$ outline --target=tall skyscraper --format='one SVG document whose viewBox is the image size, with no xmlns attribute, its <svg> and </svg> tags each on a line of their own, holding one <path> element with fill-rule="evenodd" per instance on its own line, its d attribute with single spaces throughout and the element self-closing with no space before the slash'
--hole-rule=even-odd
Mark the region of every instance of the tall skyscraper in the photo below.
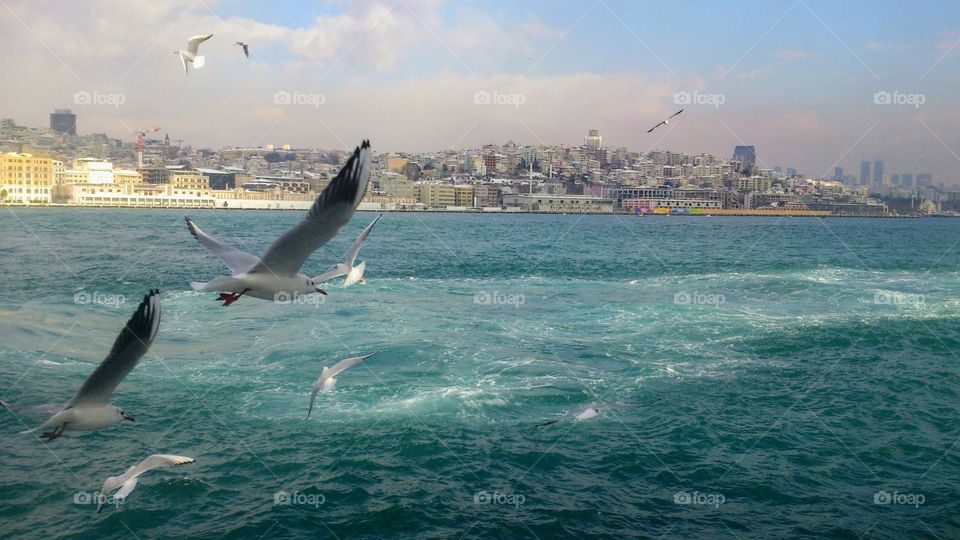
<svg viewBox="0 0 960 540">
<path fill-rule="evenodd" d="M 913 183 L 913 173 L 902 173 L 900 176 L 900 185 L 907 187 L 912 187 Z"/>
<path fill-rule="evenodd" d="M 787 176 L 789 177 L 793 177 L 798 175 L 798 173 L 796 169 L 788 166 L 787 171 Z"/>
<path fill-rule="evenodd" d="M 602 136 L 600 136 L 597 129 L 588 129 L 588 135 L 584 138 L 584 143 L 587 148 L 592 150 L 596 150 L 600 148 L 602 144 Z"/>
<path fill-rule="evenodd" d="M 752 170 L 756 163 L 756 151 L 754 146 L 736 146 L 733 155 L 733 160 L 739 162 L 740 166 L 738 172 L 744 173 Z"/>
<path fill-rule="evenodd" d="M 881 185 L 883 182 L 884 169 L 884 165 L 883 161 L 876 160 L 873 164 L 873 185 Z"/>
<path fill-rule="evenodd" d="M 894 185 L 900 185 L 900 175 L 896 174 L 892 174 L 891 177 L 891 184 Z"/>
<path fill-rule="evenodd" d="M 835 167 L 834 180 L 841 181 L 844 179 L 844 172 L 842 167 Z"/>
<path fill-rule="evenodd" d="M 58 132 L 76 136 L 76 115 L 72 113 L 69 109 L 56 109 L 53 113 L 50 114 L 50 128 Z"/>
<path fill-rule="evenodd" d="M 933 181 L 931 173 L 916 174 L 916 187 L 928 187 L 933 185 Z"/>
<path fill-rule="evenodd" d="M 862 161 L 860 169 L 859 184 L 862 185 L 866 185 L 870 183 L 870 161 Z"/>
</svg>

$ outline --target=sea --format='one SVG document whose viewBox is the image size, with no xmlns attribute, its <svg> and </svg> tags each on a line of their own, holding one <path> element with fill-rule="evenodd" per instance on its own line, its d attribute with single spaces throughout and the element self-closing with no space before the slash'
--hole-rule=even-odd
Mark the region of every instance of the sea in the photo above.
<svg viewBox="0 0 960 540">
<path fill-rule="evenodd" d="M 257 255 L 304 215 L 297 211 L 4 208 L 0 210 L 0 399 L 13 407 L 0 413 L 0 538 L 890 538 L 960 539 L 960 219 L 896 219 L 387 213 L 377 224 L 358 257 L 367 262 L 365 283 L 345 288 L 335 279 L 322 295 L 272 301 L 243 298 L 228 307 L 188 284 L 227 274 L 227 269 L 188 234 L 184 215 L 223 241 Z M 111 401 L 137 420 L 97 432 L 72 432 L 48 443 L 21 432 L 41 424 L 47 416 L 29 406 L 67 402 L 105 355 L 144 294 L 153 287 L 162 291 L 162 322 L 150 351 L 117 389 Z M 94 512 L 103 480 L 158 452 L 193 457 L 193 464 L 147 472 L 125 501 L 105 496 L 103 513 Z M 376 213 L 361 212 L 305 264 L 305 274 L 321 274 L 341 258 Z M 311 386 L 323 369 L 346 357 L 376 354 L 339 375 L 335 390 L 321 395 L 307 420 Z M 596 417 L 580 420 L 568 413 L 598 403 Z"/>
</svg>

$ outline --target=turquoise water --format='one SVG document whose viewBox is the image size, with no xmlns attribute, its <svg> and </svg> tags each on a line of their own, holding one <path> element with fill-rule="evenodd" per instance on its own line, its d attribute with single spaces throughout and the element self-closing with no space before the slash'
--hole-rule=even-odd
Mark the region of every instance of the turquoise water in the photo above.
<svg viewBox="0 0 960 540">
<path fill-rule="evenodd" d="M 213 294 L 190 291 L 188 284 L 226 271 L 188 235 L 181 212 L 159 210 L 3 209 L 0 213 L 0 400 L 27 405 L 67 401 L 103 356 L 142 295 L 153 286 L 163 291 L 163 321 L 152 350 L 112 397 L 138 422 L 43 443 L 18 432 L 43 422 L 44 415 L 1 411 L 0 534 L 5 537 L 276 538 L 475 537 L 960 538 L 960 316 L 960 221 L 773 218 L 645 218 L 606 216 L 386 214 L 363 249 L 368 284 L 344 289 L 332 285 L 323 304 L 280 305 L 248 298 L 222 309 Z M 188 212 L 204 230 L 255 254 L 301 217 L 297 212 Z M 154 452 L 196 457 L 196 464 L 146 474 L 123 508 L 96 515 L 92 505 L 74 504 L 75 494 L 96 492 L 104 480 Z M 371 352 L 377 356 L 341 375 L 335 392 L 320 396 L 310 421 L 304 421 L 311 385 L 323 368 L 344 357 Z M 338 238 L 309 259 L 307 269 L 319 274 L 341 255 L 374 215 L 360 212 Z M 536 429 L 534 425 L 588 403 L 644 403 L 660 398 L 654 407 L 604 411 L 597 418 Z M 291 494 L 292 504 L 274 504 L 280 491 Z"/>
</svg>

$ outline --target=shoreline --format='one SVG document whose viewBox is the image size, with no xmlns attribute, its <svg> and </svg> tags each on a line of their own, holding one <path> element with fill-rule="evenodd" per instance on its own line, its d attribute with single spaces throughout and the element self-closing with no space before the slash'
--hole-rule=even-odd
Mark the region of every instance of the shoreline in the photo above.
<svg viewBox="0 0 960 540">
<path fill-rule="evenodd" d="M 357 212 L 386 213 L 425 213 L 504 215 L 523 215 L 538 214 L 583 216 L 588 215 L 627 216 L 664 218 L 677 217 L 765 217 L 778 218 L 787 217 L 796 218 L 800 217 L 811 218 L 876 218 L 903 219 L 926 218 L 956 218 L 960 216 L 944 215 L 910 215 L 890 214 L 886 215 L 866 214 L 862 215 L 818 213 L 814 214 L 809 211 L 802 213 L 796 213 L 789 211 L 779 212 L 767 210 L 757 211 L 741 210 L 719 213 L 704 212 L 696 213 L 655 213 L 639 214 L 625 211 L 619 212 L 570 212 L 515 210 L 500 209 L 496 210 L 486 210 L 482 208 L 462 209 L 384 209 L 358 208 Z M 53 208 L 62 209 L 177 210 L 192 211 L 199 210 L 222 211 L 279 211 L 277 212 L 294 211 L 302 212 L 307 209 L 289 208 L 260 208 L 216 207 L 210 208 L 194 207 L 144 206 L 96 205 L 77 205 L 53 203 L 45 205 L 0 204 L 0 208 Z"/>
</svg>

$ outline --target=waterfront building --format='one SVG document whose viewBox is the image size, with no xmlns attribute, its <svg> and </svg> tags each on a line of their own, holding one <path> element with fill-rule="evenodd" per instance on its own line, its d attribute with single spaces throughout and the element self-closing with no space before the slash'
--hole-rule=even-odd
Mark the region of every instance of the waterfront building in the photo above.
<svg viewBox="0 0 960 540">
<path fill-rule="evenodd" d="M 0 155 L 0 203 L 5 204 L 38 205 L 51 204 L 54 184 L 54 161 L 50 158 L 38 157 L 25 153 L 6 153 Z"/>
<path fill-rule="evenodd" d="M 508 208 L 512 207 L 531 212 L 587 213 L 613 213 L 614 203 L 613 199 L 581 195 L 518 194 L 503 195 L 503 205 Z"/>
</svg>

